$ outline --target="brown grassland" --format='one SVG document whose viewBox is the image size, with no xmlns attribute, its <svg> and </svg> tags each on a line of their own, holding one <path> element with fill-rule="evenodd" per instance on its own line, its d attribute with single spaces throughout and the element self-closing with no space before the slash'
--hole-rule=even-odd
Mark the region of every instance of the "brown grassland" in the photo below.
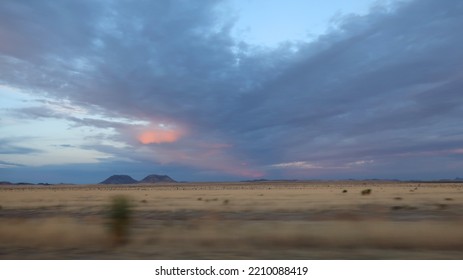
<svg viewBox="0 0 463 280">
<path fill-rule="evenodd" d="M 437 183 L 371 182 L 336 181 L 332 182 L 266 182 L 244 183 L 197 183 L 136 185 L 67 185 L 45 186 L 0 186 L 0 259 L 463 259 L 463 183 Z M 130 219 L 126 225 L 128 232 L 124 243 L 115 237 L 109 226 L 111 199 L 116 196 L 128 198 L 130 205 Z"/>
</svg>

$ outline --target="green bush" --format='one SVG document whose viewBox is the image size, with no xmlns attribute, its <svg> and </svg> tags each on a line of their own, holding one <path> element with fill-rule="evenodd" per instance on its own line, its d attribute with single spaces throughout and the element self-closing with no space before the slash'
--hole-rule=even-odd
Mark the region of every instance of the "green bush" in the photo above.
<svg viewBox="0 0 463 280">
<path fill-rule="evenodd" d="M 362 190 L 361 193 L 363 195 L 367 195 L 371 194 L 372 190 L 370 189 L 364 189 L 366 190 Z"/>
<path fill-rule="evenodd" d="M 116 196 L 111 199 L 108 211 L 109 229 L 113 239 L 113 243 L 116 245 L 124 244 L 128 242 L 129 231 L 130 227 L 132 210 L 132 206 L 128 198 L 124 196 Z"/>
</svg>

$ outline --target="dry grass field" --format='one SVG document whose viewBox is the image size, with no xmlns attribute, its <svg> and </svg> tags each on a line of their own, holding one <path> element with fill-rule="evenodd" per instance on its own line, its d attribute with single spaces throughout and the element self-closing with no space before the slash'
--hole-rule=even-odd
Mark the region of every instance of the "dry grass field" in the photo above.
<svg viewBox="0 0 463 280">
<path fill-rule="evenodd" d="M 245 183 L 194 183 L 155 185 L 111 185 L 0 186 L 0 259 L 463 259 L 463 184 L 451 183 L 349 182 L 267 182 Z M 115 233 L 110 207 L 115 196 L 128 199 L 130 207 L 124 210 L 128 218 L 121 227 L 127 228 L 127 233 Z"/>
</svg>

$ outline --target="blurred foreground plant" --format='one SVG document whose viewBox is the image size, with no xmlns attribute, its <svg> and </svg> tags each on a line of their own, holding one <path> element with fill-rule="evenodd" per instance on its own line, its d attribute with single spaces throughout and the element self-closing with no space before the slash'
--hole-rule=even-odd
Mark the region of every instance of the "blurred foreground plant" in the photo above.
<svg viewBox="0 0 463 280">
<path fill-rule="evenodd" d="M 111 233 L 114 245 L 121 245 L 127 243 L 128 239 L 131 220 L 132 206 L 129 199 L 124 196 L 116 196 L 111 199 L 108 211 L 109 227 L 110 233 Z"/>
</svg>

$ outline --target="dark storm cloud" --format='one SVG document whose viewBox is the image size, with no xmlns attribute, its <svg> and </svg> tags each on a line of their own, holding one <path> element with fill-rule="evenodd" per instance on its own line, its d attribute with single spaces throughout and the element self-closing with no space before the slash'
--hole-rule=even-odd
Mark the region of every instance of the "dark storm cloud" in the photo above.
<svg viewBox="0 0 463 280">
<path fill-rule="evenodd" d="M 322 160 L 330 157 L 339 162 L 373 158 L 381 161 L 381 157 L 408 152 L 444 152 L 453 148 L 461 148 L 463 132 L 459 125 L 463 111 L 462 79 L 463 37 L 454 32 L 463 22 L 463 4 L 458 1 L 416 1 L 398 7 L 393 14 L 372 13 L 367 16 L 341 19 L 339 30 L 321 38 L 316 42 L 302 48 L 301 53 L 321 49 L 312 55 L 302 58 L 279 77 L 271 81 L 260 90 L 251 93 L 251 100 L 259 105 L 249 106 L 234 125 L 235 135 L 244 135 L 243 143 L 256 143 L 251 146 L 242 145 L 251 152 L 257 151 L 268 156 L 269 161 L 277 154 L 283 162 L 306 160 Z M 243 99 L 243 105 L 250 100 Z"/>
<path fill-rule="evenodd" d="M 140 161 L 192 166 L 205 171 L 213 170 L 244 176 L 256 176 L 282 168 L 306 169 L 310 177 L 321 169 L 332 170 L 343 168 L 355 172 L 367 171 L 373 174 L 383 174 L 379 168 L 392 167 L 404 158 L 439 157 L 439 164 L 420 165 L 415 173 L 434 168 L 460 168 L 463 131 L 460 124 L 463 114 L 463 37 L 458 31 L 463 24 L 463 2 L 456 0 L 434 1 L 407 1 L 390 9 L 374 8 L 366 16 L 342 16 L 337 18 L 333 30 L 312 42 L 266 50 L 235 41 L 230 35 L 234 19 L 226 16 L 218 1 L 1 1 L 0 6 L 0 58 L 0 81 L 4 84 L 36 92 L 59 103 L 64 99 L 89 110 L 89 117 L 84 118 L 40 107 L 20 109 L 23 116 L 63 118 L 80 125 L 115 129 L 114 140 L 125 142 L 129 147 L 119 148 L 93 143 L 89 148 Z M 182 129 L 182 135 L 172 143 L 143 145 L 136 139 L 143 125 L 107 120 L 112 118 L 126 118 L 130 120 L 171 124 Z M 91 117 L 92 113 L 105 116 L 106 120 Z"/>
</svg>

